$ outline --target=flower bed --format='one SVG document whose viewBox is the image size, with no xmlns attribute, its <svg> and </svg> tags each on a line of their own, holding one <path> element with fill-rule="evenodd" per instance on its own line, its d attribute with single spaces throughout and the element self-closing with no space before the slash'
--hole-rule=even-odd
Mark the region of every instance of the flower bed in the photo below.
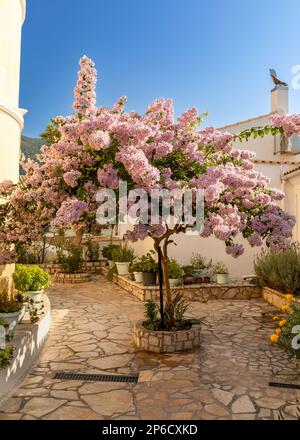
<svg viewBox="0 0 300 440">
<path fill-rule="evenodd" d="M 262 290 L 262 295 L 264 300 L 276 307 L 281 309 L 284 306 L 289 306 L 289 302 L 286 298 L 286 294 L 284 294 L 268 287 L 263 287 Z M 300 297 L 299 299 L 295 298 L 294 301 L 295 303 L 300 305 Z"/>
<path fill-rule="evenodd" d="M 86 272 L 80 273 L 62 273 L 58 272 L 60 273 L 55 273 L 53 276 L 54 281 L 58 283 L 69 283 L 73 284 L 80 283 L 89 282 L 91 279 L 91 274 Z"/>
<path fill-rule="evenodd" d="M 200 324 L 193 324 L 190 329 L 175 331 L 155 331 L 147 330 L 143 325 L 143 321 L 140 321 L 134 324 L 133 334 L 134 342 L 138 349 L 142 351 L 149 351 L 159 353 L 167 353 L 188 350 L 190 350 L 200 346 L 201 336 L 201 329 Z"/>
<path fill-rule="evenodd" d="M 206 302 L 207 300 L 224 299 L 232 300 L 257 299 L 262 296 L 261 287 L 244 282 L 232 283 L 223 285 L 213 284 L 189 285 L 176 287 L 176 290 L 182 290 L 184 298 L 189 301 L 199 301 Z M 159 286 L 144 286 L 131 280 L 127 277 L 116 275 L 113 276 L 113 281 L 121 287 L 142 301 L 146 301 L 150 299 L 157 300 L 159 299 Z M 107 271 L 107 268 L 101 268 L 102 275 L 106 275 Z"/>
</svg>

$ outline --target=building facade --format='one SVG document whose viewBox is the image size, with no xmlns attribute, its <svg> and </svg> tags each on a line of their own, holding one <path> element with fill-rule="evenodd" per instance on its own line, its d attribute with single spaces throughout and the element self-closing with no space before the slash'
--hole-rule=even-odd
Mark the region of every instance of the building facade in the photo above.
<svg viewBox="0 0 300 440">
<path fill-rule="evenodd" d="M 24 123 L 23 115 L 27 112 L 19 107 L 19 91 L 21 48 L 21 34 L 26 12 L 26 0 L 0 0 L 0 181 L 6 180 L 10 180 L 17 184 L 19 177 L 19 167 L 21 136 Z M 8 284 L 11 289 L 11 274 L 14 269 L 13 265 L 0 266 L 0 290 L 6 289 Z"/>
</svg>

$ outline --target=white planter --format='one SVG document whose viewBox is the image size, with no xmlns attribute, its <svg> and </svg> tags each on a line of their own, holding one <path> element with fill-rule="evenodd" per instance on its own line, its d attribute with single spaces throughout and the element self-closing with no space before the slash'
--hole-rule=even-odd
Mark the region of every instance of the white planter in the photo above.
<svg viewBox="0 0 300 440">
<path fill-rule="evenodd" d="M 39 290 L 41 291 L 27 291 L 25 295 L 30 299 L 28 300 L 32 300 L 36 303 L 41 302 L 42 298 L 43 290 Z"/>
<path fill-rule="evenodd" d="M 216 278 L 217 284 L 227 284 L 228 282 L 228 274 L 216 274 Z"/>
<path fill-rule="evenodd" d="M 113 236 L 112 231 L 111 229 L 104 229 L 102 230 L 101 231 L 101 236 L 106 237 L 111 237 L 112 234 Z"/>
<path fill-rule="evenodd" d="M 133 272 L 134 276 L 136 282 L 141 283 L 143 282 L 143 273 L 141 272 Z"/>
<path fill-rule="evenodd" d="M 114 264 L 113 260 L 108 260 L 109 269 L 110 267 L 111 269 L 114 265 Z"/>
<path fill-rule="evenodd" d="M 181 284 L 181 280 L 179 279 L 169 279 L 169 283 L 171 288 L 173 288 L 179 286 Z"/>
<path fill-rule="evenodd" d="M 12 331 L 16 326 L 23 318 L 25 313 L 25 306 L 23 306 L 22 309 L 17 312 L 11 313 L 0 313 L 0 318 L 3 318 L 9 326 L 9 330 Z"/>
<path fill-rule="evenodd" d="M 117 269 L 119 275 L 124 276 L 128 275 L 129 273 L 129 269 L 130 263 L 128 262 L 115 262 Z"/>
</svg>

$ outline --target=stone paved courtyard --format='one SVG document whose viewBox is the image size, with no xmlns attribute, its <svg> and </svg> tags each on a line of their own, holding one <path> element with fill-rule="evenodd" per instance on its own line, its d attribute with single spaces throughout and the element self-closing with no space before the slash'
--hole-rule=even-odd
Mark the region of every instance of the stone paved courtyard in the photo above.
<svg viewBox="0 0 300 440">
<path fill-rule="evenodd" d="M 50 335 L 37 364 L 24 379 L 20 386 L 0 410 L 0 419 L 277 419 L 280 409 L 288 420 L 296 417 L 296 402 L 300 397 L 300 391 L 268 387 L 268 381 L 299 383 L 299 370 L 288 360 L 287 355 L 276 346 L 270 344 L 268 338 L 273 326 L 271 318 L 275 310 L 261 300 L 243 301 L 211 301 L 206 304 L 193 302 L 188 315 L 207 318 L 203 327 L 202 348 L 193 352 L 165 355 L 136 352 L 131 339 L 131 325 L 143 316 L 143 304 L 118 287 L 101 277 L 95 277 L 92 282 L 75 286 L 67 285 L 54 285 L 50 290 L 53 321 Z M 84 382 L 55 380 L 52 375 L 60 371 L 66 371 L 90 373 L 125 373 L 140 372 L 138 384 Z"/>
</svg>

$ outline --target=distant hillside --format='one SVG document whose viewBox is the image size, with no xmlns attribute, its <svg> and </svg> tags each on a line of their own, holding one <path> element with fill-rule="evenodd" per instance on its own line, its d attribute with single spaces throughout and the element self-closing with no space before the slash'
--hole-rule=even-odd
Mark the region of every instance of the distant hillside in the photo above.
<svg viewBox="0 0 300 440">
<path fill-rule="evenodd" d="M 21 150 L 22 152 L 27 158 L 36 159 L 36 155 L 40 153 L 40 150 L 44 142 L 41 138 L 31 138 L 26 136 L 22 136 L 21 143 Z M 24 172 L 20 166 L 20 175 L 24 174 Z"/>
<path fill-rule="evenodd" d="M 39 154 L 41 148 L 44 143 L 44 141 L 40 138 L 31 138 L 26 136 L 22 136 L 21 146 L 21 150 L 23 154 L 27 157 L 30 157 L 31 159 L 35 159 L 36 154 Z"/>
</svg>

